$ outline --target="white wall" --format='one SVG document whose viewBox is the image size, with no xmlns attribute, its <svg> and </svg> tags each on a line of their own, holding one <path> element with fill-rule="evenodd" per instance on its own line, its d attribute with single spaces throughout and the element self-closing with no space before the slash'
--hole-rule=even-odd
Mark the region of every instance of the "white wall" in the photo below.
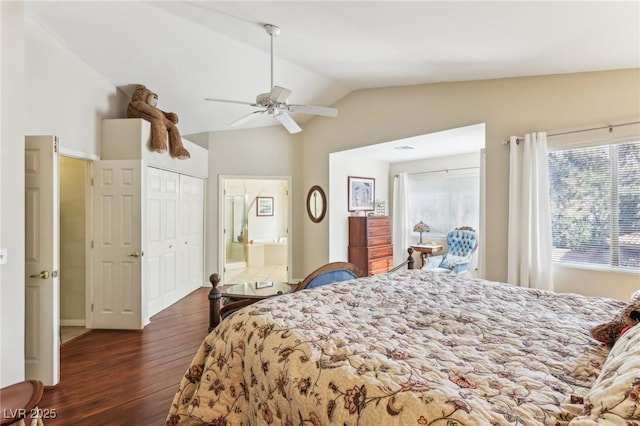
<svg viewBox="0 0 640 426">
<path fill-rule="evenodd" d="M 23 1 L 0 1 L 0 53 L 1 57 L 0 86 L 0 247 L 7 249 L 8 263 L 0 266 L 0 388 L 25 379 L 24 346 L 25 288 L 24 241 L 25 231 L 24 208 L 24 136 L 28 134 L 53 134 L 59 136 L 61 148 L 72 152 L 91 155 L 99 152 L 98 138 L 101 115 L 117 114 L 117 99 L 121 97 L 115 87 L 70 53 L 25 17 Z"/>
<path fill-rule="evenodd" d="M 348 176 L 375 178 L 375 200 L 384 201 L 388 207 L 389 201 L 388 181 L 389 177 L 389 163 L 378 161 L 366 161 L 351 153 L 335 153 L 330 155 L 329 164 L 329 173 L 330 179 L 327 193 L 328 203 L 328 214 L 325 220 L 329 223 L 328 261 L 348 261 L 348 217 L 358 213 L 348 211 Z M 316 249 L 324 240 L 321 235 L 305 235 L 304 245 L 305 251 Z M 324 264 L 323 258 L 317 258 L 309 259 L 305 258 L 305 270 L 311 271 Z M 320 230 L 322 227 L 313 227 L 314 230 Z"/>
<path fill-rule="evenodd" d="M 48 134 L 58 136 L 60 145 L 63 150 L 96 156 L 100 156 L 100 125 L 102 118 L 125 118 L 128 99 L 117 88 L 49 35 L 31 19 L 27 19 L 25 23 L 26 36 L 25 43 L 26 82 L 25 89 L 25 106 L 26 130 L 28 134 Z"/>
<path fill-rule="evenodd" d="M 24 70 L 24 35 L 23 22 L 24 10 L 22 2 L 4 2 L 0 3 L 0 184 L 0 247 L 7 250 L 7 263 L 0 265 L 0 388 L 24 380 L 25 375 L 24 360 L 25 277 L 24 246 L 25 225 L 24 212 L 24 160 L 25 156 L 24 131 L 24 97 L 23 93 L 25 85 Z"/>
<path fill-rule="evenodd" d="M 413 173 L 440 171 L 447 169 L 451 170 L 460 168 L 475 167 L 480 167 L 480 152 L 462 154 L 450 156 L 429 158 L 412 161 L 394 163 L 390 164 L 389 172 L 391 177 L 397 173 L 405 172 L 410 174 Z"/>
<path fill-rule="evenodd" d="M 527 132 L 585 128 L 606 124 L 617 123 L 640 118 L 640 69 L 572 74 L 433 84 L 361 90 L 350 94 L 335 105 L 341 113 L 334 119 L 314 119 L 305 125 L 303 159 L 305 188 L 315 183 L 325 187 L 329 184 L 329 153 L 484 122 L 486 126 L 486 248 L 486 277 L 491 280 L 506 281 L 508 197 L 508 149 L 502 142 L 511 135 L 521 135 Z M 632 290 L 638 287 L 638 275 L 607 273 L 605 281 L 600 274 L 575 274 L 576 279 L 558 280 L 557 290 L 599 295 L 627 299 Z M 305 244 L 304 264 L 320 264 L 329 260 L 325 247 L 330 238 L 330 224 L 325 220 L 308 233 L 312 225 L 305 226 L 305 236 L 313 234 L 314 244 Z M 334 202 L 334 194 L 329 194 L 329 206 Z"/>
<path fill-rule="evenodd" d="M 239 180 L 231 179 L 225 179 L 225 185 L 226 195 L 247 195 L 247 205 L 249 234 L 248 238 L 257 242 L 272 242 L 280 237 L 285 237 L 288 221 L 287 184 L 287 180 L 255 179 L 243 179 Z M 272 197 L 274 202 L 274 211 L 272 216 L 257 216 L 256 199 L 257 196 L 264 197 Z"/>
<path fill-rule="evenodd" d="M 252 206 L 249 210 L 249 238 L 258 242 L 272 242 L 277 238 L 286 236 L 288 209 L 286 202 L 287 196 L 287 181 L 266 181 L 263 185 L 258 186 L 253 193 L 253 197 L 249 191 L 249 204 Z M 273 216 L 257 216 L 256 197 L 264 197 L 273 197 Z"/>
</svg>

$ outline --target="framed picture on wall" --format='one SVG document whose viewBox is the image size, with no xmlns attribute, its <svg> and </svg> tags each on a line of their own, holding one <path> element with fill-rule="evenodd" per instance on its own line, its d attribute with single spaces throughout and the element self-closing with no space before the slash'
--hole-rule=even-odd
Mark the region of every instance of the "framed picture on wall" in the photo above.
<svg viewBox="0 0 640 426">
<path fill-rule="evenodd" d="M 273 216 L 274 214 L 273 206 L 274 198 L 272 197 L 256 197 L 256 210 L 257 208 L 256 215 L 259 216 Z"/>
<path fill-rule="evenodd" d="M 375 195 L 375 178 L 358 177 L 348 176 L 348 211 L 374 211 Z"/>
</svg>

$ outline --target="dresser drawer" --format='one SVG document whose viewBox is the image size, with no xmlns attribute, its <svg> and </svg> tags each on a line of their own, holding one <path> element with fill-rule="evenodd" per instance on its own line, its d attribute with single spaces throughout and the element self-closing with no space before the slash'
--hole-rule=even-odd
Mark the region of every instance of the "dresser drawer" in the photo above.
<svg viewBox="0 0 640 426">
<path fill-rule="evenodd" d="M 373 247 L 383 245 L 388 245 L 392 243 L 390 234 L 386 236 L 378 236 L 371 238 L 368 239 L 368 244 L 366 244 L 370 247 Z"/>
<path fill-rule="evenodd" d="M 367 235 L 368 235 L 370 239 L 371 237 L 389 235 L 391 234 L 391 227 L 387 226 L 381 226 L 377 227 L 369 227 L 367 230 Z"/>
<path fill-rule="evenodd" d="M 381 258 L 394 256 L 393 255 L 393 246 L 391 245 L 385 245 L 381 247 L 370 248 L 369 251 L 369 257 L 372 261 L 373 260 Z"/>
<path fill-rule="evenodd" d="M 368 222 L 368 226 L 369 228 L 378 227 L 390 227 L 391 225 L 391 218 L 386 216 L 381 216 L 379 217 L 373 216 L 367 218 Z"/>
<path fill-rule="evenodd" d="M 368 268 L 370 273 L 376 273 L 375 271 L 385 270 L 383 271 L 386 272 L 393 266 L 393 260 L 392 257 L 377 259 L 373 260 L 369 260 L 368 264 Z"/>
<path fill-rule="evenodd" d="M 390 267 L 385 267 L 377 269 L 369 270 L 369 276 L 375 275 L 379 275 L 387 273 L 392 268 Z"/>
<path fill-rule="evenodd" d="M 388 272 L 393 266 L 392 226 L 392 219 L 388 216 L 349 216 L 349 236 L 348 257 L 349 261 L 357 266 L 368 275 L 379 274 Z"/>
</svg>

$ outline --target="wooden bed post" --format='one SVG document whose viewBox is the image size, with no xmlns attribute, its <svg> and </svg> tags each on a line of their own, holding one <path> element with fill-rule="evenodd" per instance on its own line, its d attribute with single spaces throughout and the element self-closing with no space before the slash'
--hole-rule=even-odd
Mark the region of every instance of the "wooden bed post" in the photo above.
<svg viewBox="0 0 640 426">
<path fill-rule="evenodd" d="M 410 270 L 414 269 L 414 265 L 415 259 L 414 261 L 413 255 L 414 249 L 410 247 L 409 247 L 407 251 L 409 255 L 407 259 L 398 265 L 394 266 L 389 272 L 395 272 L 399 270 L 400 270 L 406 266 Z"/>
<path fill-rule="evenodd" d="M 414 249 L 410 247 L 409 247 L 407 251 L 409 255 L 407 261 L 407 268 L 411 270 L 414 269 L 414 265 L 415 259 L 414 261 L 413 255 Z"/>
<path fill-rule="evenodd" d="M 216 325 L 220 323 L 220 313 L 222 293 L 217 287 L 220 281 L 220 276 L 216 273 L 211 274 L 209 279 L 212 285 L 212 289 L 210 291 L 208 296 L 209 302 L 209 324 L 208 331 L 210 332 L 214 329 Z"/>
</svg>

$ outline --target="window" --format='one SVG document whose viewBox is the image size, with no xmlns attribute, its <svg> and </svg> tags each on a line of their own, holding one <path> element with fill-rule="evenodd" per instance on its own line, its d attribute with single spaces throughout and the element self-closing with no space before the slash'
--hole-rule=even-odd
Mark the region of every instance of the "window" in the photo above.
<svg viewBox="0 0 640 426">
<path fill-rule="evenodd" d="M 430 227 L 430 233 L 440 237 L 445 236 L 450 231 L 460 226 L 470 226 L 477 230 L 479 226 L 479 202 L 480 196 L 479 169 L 474 168 L 469 170 L 444 172 L 424 173 L 413 174 L 408 176 L 408 190 L 411 227 L 421 220 Z"/>
<path fill-rule="evenodd" d="M 549 153 L 550 194 L 553 248 L 552 259 L 556 261 L 636 271 L 640 271 L 640 141 L 620 144 L 563 150 Z"/>
</svg>

